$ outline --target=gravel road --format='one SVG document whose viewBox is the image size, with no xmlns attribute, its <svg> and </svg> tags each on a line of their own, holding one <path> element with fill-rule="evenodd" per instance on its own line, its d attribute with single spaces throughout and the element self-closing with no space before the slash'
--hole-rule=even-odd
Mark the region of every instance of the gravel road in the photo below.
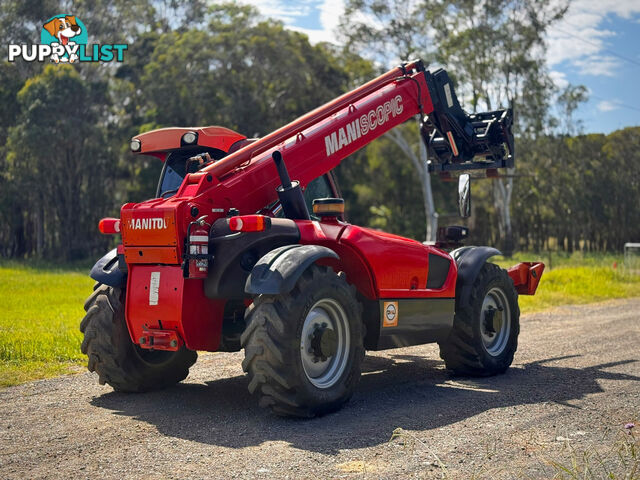
<svg viewBox="0 0 640 480">
<path fill-rule="evenodd" d="M 594 463 L 597 457 L 622 469 L 617 451 L 630 437 L 623 425 L 635 421 L 636 439 L 640 434 L 640 298 L 582 306 L 569 306 L 522 317 L 519 348 L 512 368 L 504 375 L 485 379 L 453 378 L 445 371 L 433 344 L 366 355 L 363 378 L 351 402 L 341 412 L 313 420 L 294 420 L 275 417 L 258 407 L 256 400 L 247 393 L 247 381 L 241 370 L 242 353 L 203 354 L 185 382 L 165 391 L 146 394 L 120 394 L 97 384 L 97 376 L 87 373 L 34 382 L 0 391 L 0 478 L 321 478 L 552 478 L 557 470 L 550 462 L 570 465 L 573 458 Z M 603 468 L 595 464 L 596 478 L 604 477 Z"/>
</svg>

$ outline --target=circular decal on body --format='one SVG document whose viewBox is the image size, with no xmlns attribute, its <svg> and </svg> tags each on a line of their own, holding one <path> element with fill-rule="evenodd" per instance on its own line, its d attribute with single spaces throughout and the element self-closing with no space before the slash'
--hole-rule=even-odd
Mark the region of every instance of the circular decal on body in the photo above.
<svg viewBox="0 0 640 480">
<path fill-rule="evenodd" d="M 397 326 L 398 320 L 398 302 L 384 302 L 383 307 L 383 327 L 388 327 Z"/>
<path fill-rule="evenodd" d="M 395 320 L 397 312 L 395 306 L 391 304 L 387 306 L 385 314 L 386 314 L 386 318 L 388 322 L 392 322 Z"/>
</svg>

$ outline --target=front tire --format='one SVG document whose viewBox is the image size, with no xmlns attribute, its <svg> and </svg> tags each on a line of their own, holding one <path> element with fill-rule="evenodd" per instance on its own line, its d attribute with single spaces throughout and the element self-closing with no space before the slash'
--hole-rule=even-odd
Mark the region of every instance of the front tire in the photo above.
<svg viewBox="0 0 640 480">
<path fill-rule="evenodd" d="M 245 358 L 242 365 L 250 380 L 249 391 L 260 396 L 259 404 L 279 415 L 287 416 L 310 417 L 324 414 L 337 410 L 350 399 L 360 376 L 360 367 L 364 354 L 363 342 L 362 309 L 356 298 L 356 288 L 346 282 L 344 273 L 336 274 L 329 268 L 314 265 L 305 271 L 290 293 L 276 296 L 259 295 L 247 310 L 246 315 L 248 326 L 241 339 L 245 352 Z"/>
<path fill-rule="evenodd" d="M 494 264 L 485 263 L 473 284 L 469 301 L 466 306 L 460 306 L 457 301 L 453 328 L 446 342 L 440 343 L 440 355 L 448 369 L 459 375 L 488 376 L 503 373 L 511 365 L 516 351 L 519 332 L 519 316 L 518 295 L 507 272 Z"/>
<path fill-rule="evenodd" d="M 175 352 L 142 349 L 131 341 L 124 315 L 124 290 L 97 283 L 94 291 L 85 303 L 84 307 L 87 312 L 79 327 L 84 336 L 80 351 L 88 356 L 88 370 L 98 374 L 100 385 L 108 384 L 117 391 L 126 392 L 140 392 L 164 388 L 179 382 L 187 377 L 190 368 L 197 360 L 197 353 L 184 347 Z"/>
</svg>

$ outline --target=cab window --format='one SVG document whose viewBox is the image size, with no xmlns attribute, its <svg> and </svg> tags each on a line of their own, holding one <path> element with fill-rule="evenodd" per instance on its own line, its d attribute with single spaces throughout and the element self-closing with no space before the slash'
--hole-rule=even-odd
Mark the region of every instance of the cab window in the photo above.
<svg viewBox="0 0 640 480">
<path fill-rule="evenodd" d="M 162 197 L 167 198 L 175 194 L 181 185 L 187 173 L 194 173 L 198 171 L 198 167 L 197 163 L 192 162 L 188 164 L 188 159 L 193 156 L 205 152 L 203 151 L 177 151 L 169 154 L 163 168 L 156 195 L 156 197 Z M 206 149 L 213 159 L 217 160 L 221 158 L 225 155 L 222 151 L 214 149 Z"/>
</svg>

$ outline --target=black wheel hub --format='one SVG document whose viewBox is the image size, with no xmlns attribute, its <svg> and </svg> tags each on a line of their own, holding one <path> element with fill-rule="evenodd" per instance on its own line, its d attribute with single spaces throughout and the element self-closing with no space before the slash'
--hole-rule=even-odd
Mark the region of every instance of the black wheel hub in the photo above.
<svg viewBox="0 0 640 480">
<path fill-rule="evenodd" d="M 502 325 L 502 309 L 497 309 L 493 307 L 489 307 L 485 313 L 484 326 L 485 332 L 492 336 L 498 331 L 499 331 Z"/>
<path fill-rule="evenodd" d="M 311 346 L 311 351 L 315 357 L 319 358 L 320 361 L 325 361 L 336 353 L 337 347 L 337 337 L 335 332 L 333 329 L 327 328 L 327 324 L 325 323 L 316 327 L 311 336 L 310 342 Z"/>
</svg>

